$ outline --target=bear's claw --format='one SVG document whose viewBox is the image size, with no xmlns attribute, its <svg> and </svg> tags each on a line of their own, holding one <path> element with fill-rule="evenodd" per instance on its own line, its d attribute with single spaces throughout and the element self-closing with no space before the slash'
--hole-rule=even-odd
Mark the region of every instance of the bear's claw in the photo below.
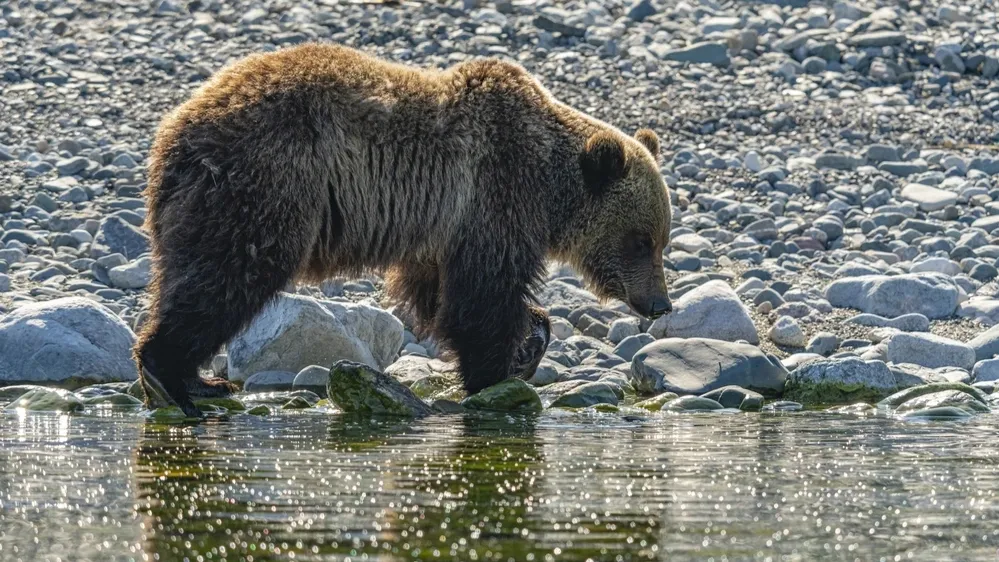
<svg viewBox="0 0 999 562">
<path fill-rule="evenodd" d="M 551 324 L 547 314 L 544 310 L 536 307 L 530 307 L 530 314 L 531 321 L 529 330 L 515 357 L 511 375 L 526 380 L 533 376 L 545 353 L 550 342 Z"/>
</svg>

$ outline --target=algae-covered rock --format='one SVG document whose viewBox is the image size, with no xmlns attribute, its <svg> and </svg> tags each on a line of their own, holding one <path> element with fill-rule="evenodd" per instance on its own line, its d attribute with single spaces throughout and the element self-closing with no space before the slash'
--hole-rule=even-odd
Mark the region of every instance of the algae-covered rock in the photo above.
<svg viewBox="0 0 999 562">
<path fill-rule="evenodd" d="M 680 396 L 673 392 L 666 392 L 636 403 L 634 407 L 649 411 L 660 411 L 665 403 L 676 399 Z"/>
<path fill-rule="evenodd" d="M 903 412 L 943 407 L 957 407 L 973 413 L 986 413 L 991 411 L 990 407 L 982 399 L 961 390 L 942 390 L 912 398 L 899 405 L 897 411 Z"/>
<path fill-rule="evenodd" d="M 180 407 L 174 406 L 168 406 L 166 407 L 158 408 L 150 412 L 146 417 L 151 421 L 158 422 L 173 423 L 196 419 L 188 417 Z"/>
<path fill-rule="evenodd" d="M 40 387 L 28 391 L 7 405 L 6 410 L 22 409 L 32 411 L 71 412 L 83 409 L 84 404 L 74 393 L 61 389 Z"/>
<path fill-rule="evenodd" d="M 666 403 L 661 409 L 663 411 L 686 412 L 713 411 L 725 409 L 723 405 L 714 400 L 697 396 L 684 396 Z"/>
<path fill-rule="evenodd" d="M 267 405 L 260 404 L 249 409 L 244 412 L 247 414 L 257 416 L 265 416 L 271 414 L 271 410 Z"/>
<path fill-rule="evenodd" d="M 559 397 L 550 406 L 554 408 L 562 407 L 575 408 L 582 408 L 602 404 L 617 406 L 620 399 L 618 387 L 605 382 L 590 382 L 572 389 Z"/>
<path fill-rule="evenodd" d="M 468 409 L 479 410 L 489 410 L 511 412 L 539 412 L 544 408 L 537 392 L 523 380 L 511 378 L 483 390 L 463 400 L 460 404 Z"/>
<path fill-rule="evenodd" d="M 439 399 L 432 402 L 431 407 L 437 412 L 443 414 L 459 414 L 465 412 L 465 408 L 459 403 L 455 401 L 446 399 Z"/>
<path fill-rule="evenodd" d="M 236 399 L 227 397 L 220 397 L 218 398 L 207 398 L 194 400 L 195 405 L 200 408 L 204 406 L 210 405 L 219 407 L 229 411 L 242 411 L 246 410 L 246 406 L 240 401 Z"/>
<path fill-rule="evenodd" d="M 83 399 L 84 404 L 96 406 L 119 407 L 142 407 L 143 401 L 127 394 L 115 393 L 111 394 L 97 395 Z"/>
<path fill-rule="evenodd" d="M 957 391 L 966 393 L 972 395 L 980 402 L 985 403 L 986 396 L 980 389 L 961 383 L 929 383 L 931 384 L 920 385 L 905 389 L 890 396 L 880 401 L 878 405 L 884 407 L 898 407 L 904 403 L 924 395 L 946 391 Z"/>
<path fill-rule="evenodd" d="M 702 395 L 702 397 L 711 399 L 716 401 L 726 408 L 736 408 L 743 411 L 759 411 L 762 407 L 764 398 L 762 394 L 734 385 L 730 385 L 709 392 Z"/>
<path fill-rule="evenodd" d="M 970 418 L 972 414 L 966 410 L 961 408 L 950 406 L 940 407 L 917 410 L 905 413 L 902 418 L 908 420 L 937 420 L 946 421 L 951 420 L 958 421 Z"/>
<path fill-rule="evenodd" d="M 829 405 L 859 402 L 875 402 L 902 389 L 924 383 L 923 379 L 916 376 L 892 372 L 883 361 L 865 361 L 858 358 L 848 358 L 818 360 L 807 363 L 794 370 L 788 377 L 783 398 L 805 404 Z"/>
<path fill-rule="evenodd" d="M 393 378 L 383 374 L 364 364 L 346 361 L 338 361 L 331 370 L 327 386 L 329 400 L 346 413 L 380 416 L 417 417 L 426 416 L 432 413 L 432 409 L 405 386 Z"/>
</svg>

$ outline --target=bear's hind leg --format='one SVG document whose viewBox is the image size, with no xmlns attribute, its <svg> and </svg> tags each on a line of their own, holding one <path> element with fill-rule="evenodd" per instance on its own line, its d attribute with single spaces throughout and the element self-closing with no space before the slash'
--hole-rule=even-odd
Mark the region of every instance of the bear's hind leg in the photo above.
<svg viewBox="0 0 999 562">
<path fill-rule="evenodd" d="M 200 415 L 192 401 L 191 396 L 216 396 L 228 394 L 233 388 L 225 381 L 200 379 L 197 368 L 247 325 L 276 294 L 298 274 L 316 239 L 320 224 L 315 214 L 317 203 L 289 182 L 260 182 L 258 178 L 242 178 L 237 174 L 229 174 L 229 184 L 217 189 L 198 188 L 201 199 L 181 200 L 158 210 L 154 232 L 156 239 L 154 277 L 151 287 L 154 300 L 150 314 L 135 349 L 135 355 L 149 407 L 177 404 L 190 416 Z M 261 184 L 268 186 L 267 201 L 255 186 Z"/>
</svg>

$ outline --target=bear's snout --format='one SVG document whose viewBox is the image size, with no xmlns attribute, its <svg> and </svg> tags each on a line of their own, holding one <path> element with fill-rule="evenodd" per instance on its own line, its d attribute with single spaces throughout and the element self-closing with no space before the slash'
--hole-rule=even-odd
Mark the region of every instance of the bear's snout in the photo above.
<svg viewBox="0 0 999 562">
<path fill-rule="evenodd" d="M 634 310 L 641 315 L 651 319 L 655 319 L 661 316 L 668 314 L 672 311 L 672 306 L 671 302 L 667 296 L 657 296 L 637 302 L 632 301 L 631 305 Z"/>
</svg>

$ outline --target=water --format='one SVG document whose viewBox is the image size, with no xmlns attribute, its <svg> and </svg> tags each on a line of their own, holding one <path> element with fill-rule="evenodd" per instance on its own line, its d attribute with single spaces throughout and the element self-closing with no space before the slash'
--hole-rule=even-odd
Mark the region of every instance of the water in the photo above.
<svg viewBox="0 0 999 562">
<path fill-rule="evenodd" d="M 817 413 L 652 415 L 640 419 L 611 414 L 546 413 L 536 418 L 447 416 L 424 420 L 373 423 L 313 412 L 259 418 L 243 415 L 187 426 L 153 424 L 133 414 L 73 415 L 0 413 L 0 560 L 518 560 L 999 560 L 999 415 L 982 415 L 969 422 L 912 422 Z"/>
</svg>

